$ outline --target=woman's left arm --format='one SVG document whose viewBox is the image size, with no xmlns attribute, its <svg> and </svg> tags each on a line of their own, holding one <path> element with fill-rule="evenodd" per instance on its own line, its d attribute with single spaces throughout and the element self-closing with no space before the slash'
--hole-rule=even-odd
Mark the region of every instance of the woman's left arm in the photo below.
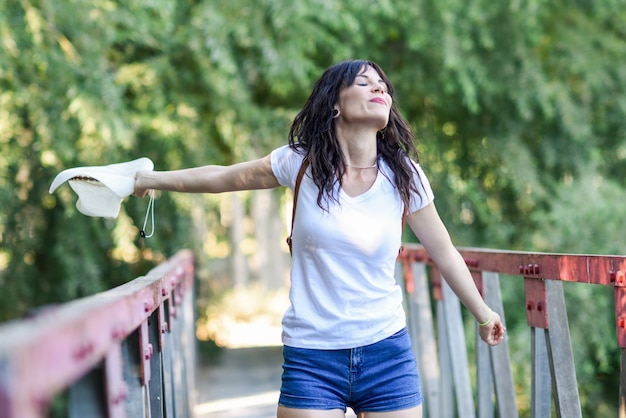
<svg viewBox="0 0 626 418">
<path fill-rule="evenodd" d="M 504 336 L 505 329 L 498 314 L 492 311 L 485 303 L 476 286 L 469 270 L 460 254 L 453 244 L 446 228 L 441 220 L 433 202 L 423 208 L 410 214 L 407 218 L 407 222 L 428 253 L 451 288 L 479 323 L 479 333 L 482 339 L 490 345 L 496 345 L 500 343 Z"/>
</svg>

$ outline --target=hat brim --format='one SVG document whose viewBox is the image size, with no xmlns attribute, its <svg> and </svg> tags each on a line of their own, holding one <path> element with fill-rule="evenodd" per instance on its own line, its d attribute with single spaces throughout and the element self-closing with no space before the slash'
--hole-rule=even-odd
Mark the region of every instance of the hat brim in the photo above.
<svg viewBox="0 0 626 418">
<path fill-rule="evenodd" d="M 134 191 L 135 174 L 139 171 L 150 171 L 154 169 L 154 164 L 149 158 L 143 157 L 132 161 L 102 166 L 79 167 L 67 169 L 57 175 L 50 186 L 49 193 L 53 193 L 57 188 L 65 182 L 76 177 L 81 178 L 89 178 L 94 179 L 102 183 L 112 191 L 119 197 L 125 197 L 131 195 Z"/>
<path fill-rule="evenodd" d="M 65 170 L 57 175 L 50 186 L 49 193 L 53 193 L 57 188 L 67 181 L 69 181 L 70 186 L 78 195 L 76 206 L 79 211 L 87 216 L 113 218 L 118 216 L 122 200 L 134 192 L 135 174 L 139 171 L 150 171 L 154 169 L 154 164 L 150 159 L 143 157 L 132 161 L 102 166 L 78 167 Z"/>
</svg>

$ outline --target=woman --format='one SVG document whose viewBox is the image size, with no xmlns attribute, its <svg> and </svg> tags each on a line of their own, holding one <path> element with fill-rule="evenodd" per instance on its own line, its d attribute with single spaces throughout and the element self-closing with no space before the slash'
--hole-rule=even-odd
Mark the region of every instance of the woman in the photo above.
<svg viewBox="0 0 626 418">
<path fill-rule="evenodd" d="M 283 319 L 284 364 L 278 418 L 342 417 L 349 406 L 361 417 L 422 417 L 422 397 L 416 365 L 407 331 L 401 291 L 394 278 L 394 268 L 400 245 L 403 223 L 407 223 L 424 246 L 453 290 L 479 323 L 479 334 L 487 344 L 496 345 L 502 341 L 505 330 L 498 315 L 484 303 L 462 258 L 453 245 L 433 203 L 434 198 L 428 181 L 417 161 L 417 152 L 410 128 L 393 103 L 393 87 L 379 65 L 369 61 L 348 61 L 329 67 L 318 81 L 304 107 L 294 120 L 289 133 L 289 144 L 274 150 L 264 158 L 228 166 L 209 166 L 166 172 L 139 172 L 136 177 L 135 196 L 145 196 L 150 189 L 200 193 L 213 193 L 287 186 L 294 189 L 304 160 L 306 171 L 301 177 L 293 228 L 290 306 Z"/>
</svg>

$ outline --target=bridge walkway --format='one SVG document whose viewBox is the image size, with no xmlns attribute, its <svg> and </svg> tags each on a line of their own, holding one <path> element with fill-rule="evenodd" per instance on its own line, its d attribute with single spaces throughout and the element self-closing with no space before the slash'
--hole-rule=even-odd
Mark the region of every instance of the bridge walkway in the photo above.
<svg viewBox="0 0 626 418">
<path fill-rule="evenodd" d="M 201 367 L 197 375 L 197 404 L 195 408 L 195 418 L 275 418 L 281 378 L 282 355 L 280 346 L 257 346 L 259 347 L 223 348 Z M 356 417 L 352 411 L 348 410 L 345 418 Z"/>
</svg>

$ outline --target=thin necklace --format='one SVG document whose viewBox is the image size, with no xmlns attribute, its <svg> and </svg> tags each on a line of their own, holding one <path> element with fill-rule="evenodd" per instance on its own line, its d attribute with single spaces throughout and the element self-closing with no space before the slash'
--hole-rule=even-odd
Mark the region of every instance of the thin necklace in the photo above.
<svg viewBox="0 0 626 418">
<path fill-rule="evenodd" d="M 353 168 L 364 169 L 368 169 L 377 168 L 378 166 L 378 161 L 376 161 L 373 165 L 369 166 L 358 166 L 349 164 L 345 164 L 345 165 Z"/>
</svg>

